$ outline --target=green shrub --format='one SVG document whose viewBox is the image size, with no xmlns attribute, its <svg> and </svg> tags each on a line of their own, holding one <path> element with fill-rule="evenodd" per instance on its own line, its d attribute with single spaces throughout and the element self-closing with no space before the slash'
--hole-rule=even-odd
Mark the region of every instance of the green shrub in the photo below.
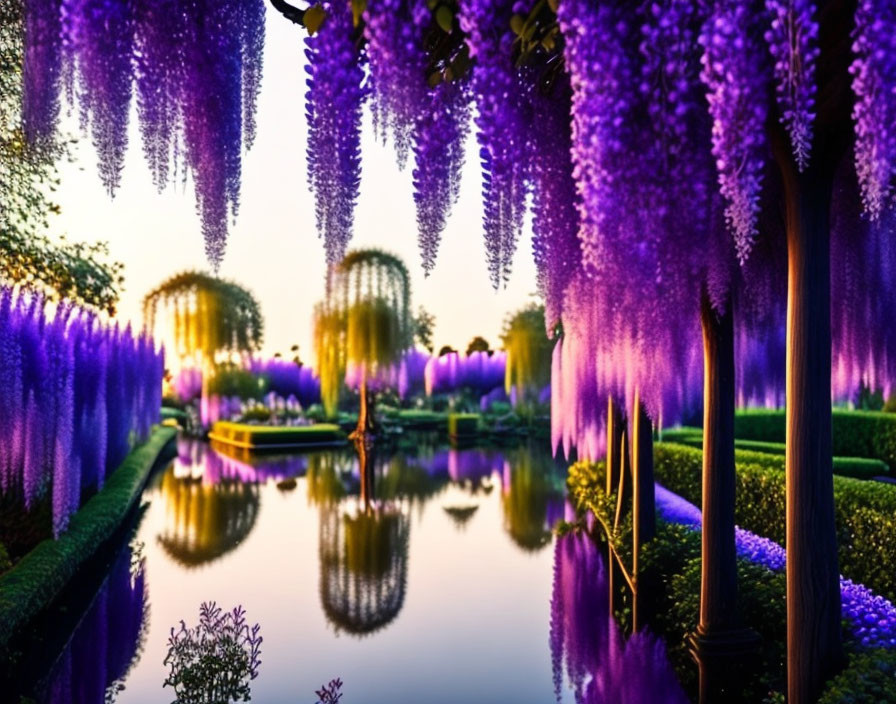
<svg viewBox="0 0 896 704">
<path fill-rule="evenodd" d="M 699 604 L 701 588 L 701 540 L 699 532 L 679 525 L 665 523 L 661 521 L 655 538 L 644 546 L 641 562 L 643 573 L 650 576 L 650 583 L 656 585 L 656 614 L 653 626 L 665 639 L 669 648 L 669 655 L 683 685 L 692 690 L 696 688 L 696 671 L 685 640 L 695 630 L 699 621 Z M 741 559 L 738 563 L 738 604 L 743 623 L 757 632 L 761 638 L 761 667 L 739 671 L 732 678 L 743 701 L 760 701 L 772 690 L 783 686 L 786 648 L 786 575 L 772 571 L 763 566 Z"/>
<path fill-rule="evenodd" d="M 833 452 L 834 456 L 881 459 L 890 468 L 896 467 L 896 414 L 874 411 L 853 411 L 834 409 L 832 413 L 833 425 Z M 740 439 L 779 443 L 785 442 L 786 422 L 784 411 L 751 410 L 738 412 L 735 417 L 735 436 Z"/>
<path fill-rule="evenodd" d="M 834 456 L 833 461 L 833 474 L 867 480 L 877 477 L 889 475 L 889 467 L 883 460 L 860 457 L 842 457 Z M 736 439 L 735 446 L 739 456 L 743 456 L 743 452 L 756 453 L 779 456 L 782 470 L 787 446 L 783 443 Z M 692 447 L 702 449 L 702 434 L 700 429 L 683 428 L 663 432 L 662 440 Z"/>
<path fill-rule="evenodd" d="M 835 475 L 834 483 L 839 565 L 842 574 L 892 600 L 896 598 L 896 542 L 892 538 L 896 533 L 896 485 L 863 481 Z M 735 518 L 741 527 L 784 544 L 785 540 L 785 477 L 783 457 L 739 450 L 736 454 L 737 476 Z M 657 481 L 700 507 L 702 494 L 702 455 L 700 450 L 670 443 L 660 443 L 655 446 L 655 470 Z"/>
<path fill-rule="evenodd" d="M 408 409 L 399 411 L 398 420 L 404 425 L 413 428 L 429 429 L 442 427 L 443 429 L 447 417 L 445 413 L 421 409 Z"/>
<path fill-rule="evenodd" d="M 852 654 L 846 668 L 839 675 L 829 682 L 817 704 L 896 704 L 896 651 L 883 649 L 869 652 Z"/>
<path fill-rule="evenodd" d="M 107 480 L 103 488 L 72 516 L 68 530 L 57 539 L 48 539 L 41 542 L 11 569 L 0 577 L 0 651 L 4 650 L 12 637 L 42 610 L 50 604 L 74 576 L 80 567 L 112 534 L 121 523 L 139 496 L 145 481 L 157 458 L 176 433 L 175 429 L 168 427 L 156 428 L 148 442 L 132 451 L 121 465 Z"/>
<path fill-rule="evenodd" d="M 7 550 L 4 545 L 0 544 L 0 575 L 6 571 L 11 568 L 12 564 Z"/>
<path fill-rule="evenodd" d="M 474 414 L 451 413 L 448 418 L 448 433 L 452 436 L 467 436 L 476 434 L 479 422 L 479 414 Z"/>
</svg>

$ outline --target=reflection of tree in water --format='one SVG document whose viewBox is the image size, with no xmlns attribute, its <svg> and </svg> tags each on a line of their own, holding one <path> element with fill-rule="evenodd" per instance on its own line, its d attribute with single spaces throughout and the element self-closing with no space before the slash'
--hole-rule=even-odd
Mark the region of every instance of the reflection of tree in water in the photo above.
<svg viewBox="0 0 896 704">
<path fill-rule="evenodd" d="M 684 704 L 688 701 L 667 659 L 664 644 L 647 631 L 638 631 L 625 642 L 609 611 L 609 597 L 604 563 L 592 539 L 582 532 L 572 532 L 558 538 L 555 545 L 553 591 L 551 605 L 550 640 L 556 701 L 561 702 L 565 678 L 574 693 L 576 702 L 583 704 L 615 704 L 622 701 L 628 704 Z"/>
<path fill-rule="evenodd" d="M 164 533 L 158 537 L 159 543 L 174 560 L 185 567 L 195 567 L 212 561 L 232 550 L 246 538 L 254 526 L 259 508 L 259 491 L 257 485 L 235 481 L 225 481 L 215 484 L 207 484 L 197 479 L 190 478 L 180 479 L 175 476 L 173 468 L 169 468 L 163 476 L 160 489 L 166 506 Z"/>
<path fill-rule="evenodd" d="M 40 688 L 37 700 L 43 704 L 108 704 L 124 688 L 123 684 L 131 668 L 138 660 L 143 648 L 148 609 L 143 559 L 134 558 L 131 548 L 121 551 L 111 569 L 109 575 L 60 656 Z"/>
<path fill-rule="evenodd" d="M 537 551 L 551 542 L 551 531 L 555 522 L 563 517 L 564 503 L 564 479 L 550 455 L 530 448 L 521 448 L 507 453 L 502 476 L 502 503 L 505 529 L 517 545 L 527 551 Z"/>
<path fill-rule="evenodd" d="M 334 451 L 312 453 L 308 458 L 306 474 L 307 491 L 309 503 L 324 506 L 339 502 L 349 491 L 350 477 L 353 460 L 350 453 Z"/>
<path fill-rule="evenodd" d="M 335 628 L 358 636 L 371 633 L 385 626 L 396 617 L 403 605 L 406 589 L 410 521 L 407 515 L 396 507 L 383 504 L 377 507 L 351 515 L 337 506 L 322 508 L 320 515 L 320 540 L 321 600 L 327 618 Z"/>
</svg>

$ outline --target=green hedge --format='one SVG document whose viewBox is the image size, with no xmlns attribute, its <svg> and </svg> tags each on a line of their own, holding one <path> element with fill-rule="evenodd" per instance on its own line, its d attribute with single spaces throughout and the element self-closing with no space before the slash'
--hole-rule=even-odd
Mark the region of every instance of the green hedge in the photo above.
<svg viewBox="0 0 896 704">
<path fill-rule="evenodd" d="M 479 418 L 479 414 L 459 413 L 451 413 L 448 418 L 448 433 L 452 436 L 465 436 L 474 435 L 478 432 Z"/>
<path fill-rule="evenodd" d="M 881 460 L 890 468 L 896 468 L 896 414 L 872 411 L 851 411 L 835 409 L 833 413 L 833 452 L 835 456 L 870 458 Z M 785 411 L 750 410 L 738 412 L 735 417 L 735 434 L 737 438 L 767 442 L 784 443 L 786 433 Z"/>
<path fill-rule="evenodd" d="M 15 567 L 0 577 L 0 650 L 4 650 L 11 638 L 55 599 L 76 573 L 81 565 L 104 543 L 119 526 L 139 496 L 149 472 L 164 448 L 176 434 L 176 430 L 169 427 L 157 427 L 148 442 L 131 452 L 122 464 L 107 480 L 103 489 L 94 496 L 77 512 L 72 516 L 68 530 L 57 539 L 44 540 L 20 560 Z"/>
<path fill-rule="evenodd" d="M 840 570 L 843 575 L 866 586 L 891 600 L 896 600 L 896 515 L 896 485 L 876 482 L 866 482 L 834 475 L 835 506 Z M 737 472 L 737 499 L 735 513 L 737 525 L 784 545 L 785 539 L 785 477 L 783 457 L 739 450 L 736 454 Z M 660 443 L 655 446 L 655 473 L 657 481 L 700 507 L 702 492 L 702 454 L 700 450 L 672 443 Z"/>
<path fill-rule="evenodd" d="M 896 704 L 896 651 L 883 649 L 864 653 L 857 653 L 850 656 L 847 667 L 838 676 L 831 680 L 819 700 L 818 704 Z"/>
<path fill-rule="evenodd" d="M 295 446 L 314 446 L 340 444 L 345 442 L 346 436 L 338 425 L 322 423 L 305 426 L 262 426 L 220 421 L 214 424 L 209 434 L 209 439 L 242 447 L 262 449 L 286 445 Z"/>
<path fill-rule="evenodd" d="M 834 456 L 833 461 L 833 472 L 837 475 L 867 480 L 881 476 L 888 476 L 890 472 L 887 464 L 881 460 L 861 457 L 844 457 Z M 785 443 L 736 439 L 735 444 L 736 450 L 751 453 L 762 453 L 779 457 L 780 467 L 783 471 L 786 448 Z M 683 428 L 664 432 L 662 438 L 664 442 L 672 442 L 702 449 L 702 434 L 700 429 Z"/>
<path fill-rule="evenodd" d="M 436 429 L 444 426 L 447 417 L 445 413 L 427 410 L 406 409 L 399 412 L 398 419 L 401 424 L 411 428 L 424 429 Z"/>
</svg>

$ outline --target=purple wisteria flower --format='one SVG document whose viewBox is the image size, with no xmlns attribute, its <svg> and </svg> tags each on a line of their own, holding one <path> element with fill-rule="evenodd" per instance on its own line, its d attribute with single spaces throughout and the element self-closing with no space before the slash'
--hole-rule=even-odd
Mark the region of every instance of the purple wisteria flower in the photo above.
<svg viewBox="0 0 896 704">
<path fill-rule="evenodd" d="M 889 600 L 873 594 L 869 589 L 841 576 L 840 583 L 842 616 L 851 634 L 862 648 L 896 648 L 896 608 Z M 735 535 L 737 555 L 774 571 L 784 571 L 786 564 L 786 551 L 775 542 L 740 528 L 736 528 Z M 657 513 L 666 521 L 687 526 L 698 532 L 701 528 L 702 514 L 698 508 L 678 495 L 656 483 L 655 488 Z"/>
<path fill-rule="evenodd" d="M 14 293 L 5 287 L 0 292 L 0 380 L 5 383 L 0 406 L 0 437 L 6 439 L 0 452 L 0 491 L 21 500 L 27 510 L 46 498 L 51 501 L 53 530 L 57 536 L 66 529 L 70 516 L 79 508 L 82 493 L 101 487 L 108 473 L 118 467 L 134 443 L 146 440 L 152 424 L 158 421 L 164 360 L 149 338 L 101 325 L 95 316 L 64 303 L 57 306 L 52 318 L 46 315 L 42 299 L 30 293 Z"/>
</svg>

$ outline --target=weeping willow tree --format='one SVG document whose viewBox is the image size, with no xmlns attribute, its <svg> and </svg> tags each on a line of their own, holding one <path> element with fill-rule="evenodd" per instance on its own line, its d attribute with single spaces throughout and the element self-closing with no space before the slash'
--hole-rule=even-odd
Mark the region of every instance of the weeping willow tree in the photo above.
<svg viewBox="0 0 896 704">
<path fill-rule="evenodd" d="M 413 343 L 414 321 L 410 309 L 410 288 L 408 271 L 400 258 L 380 250 L 369 249 L 350 252 L 330 271 L 327 297 L 315 310 L 315 348 L 321 385 L 322 400 L 328 413 L 335 413 L 341 387 L 348 371 L 357 382 L 360 399 L 360 408 L 356 435 L 363 436 L 373 430 L 373 397 L 371 391 Z"/>
<path fill-rule="evenodd" d="M 505 321 L 502 337 L 502 342 L 507 354 L 505 377 L 506 392 L 513 397 L 516 405 L 524 407 L 535 405 L 542 390 L 550 383 L 552 346 L 545 333 L 544 307 L 532 305 L 519 311 Z"/>
<path fill-rule="evenodd" d="M 144 321 L 147 329 L 162 339 L 173 341 L 173 349 L 168 350 L 169 355 L 173 353 L 183 361 L 189 360 L 207 370 L 211 368 L 219 355 L 252 352 L 259 348 L 263 337 L 263 320 L 258 302 L 251 293 L 236 283 L 198 272 L 184 272 L 171 277 L 145 296 L 143 301 Z"/>
</svg>

